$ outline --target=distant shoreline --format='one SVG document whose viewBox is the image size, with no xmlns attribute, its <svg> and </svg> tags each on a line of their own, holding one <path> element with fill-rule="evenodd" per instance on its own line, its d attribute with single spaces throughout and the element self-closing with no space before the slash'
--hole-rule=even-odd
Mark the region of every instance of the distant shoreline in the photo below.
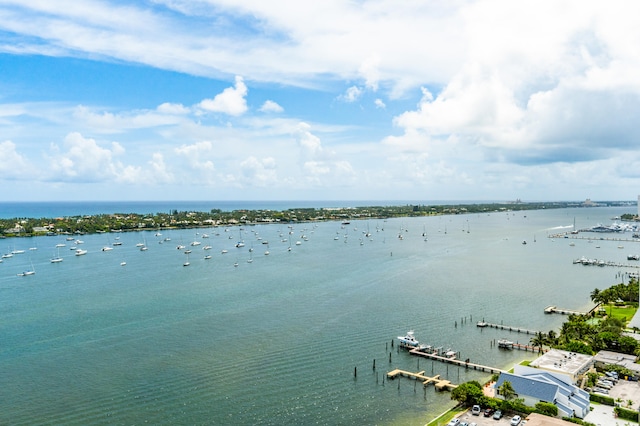
<svg viewBox="0 0 640 426">
<path fill-rule="evenodd" d="M 152 230 L 264 224 L 271 223 L 299 223 L 329 221 L 342 221 L 376 219 L 385 219 L 397 217 L 424 217 L 442 215 L 454 215 L 568 208 L 625 207 L 636 207 L 633 203 L 627 201 L 591 203 L 588 199 L 587 202 L 534 202 L 451 204 L 430 205 L 426 204 L 411 204 L 391 206 L 331 207 L 312 207 L 290 208 L 282 210 L 262 209 L 240 209 L 225 211 L 216 208 L 209 211 L 180 211 L 176 209 L 163 213 L 146 214 L 121 212 L 34 218 L 16 216 L 9 219 L 0 219 L 0 236 L 9 237 L 25 237 L 47 235 L 84 234 Z M 630 218 L 634 218 L 635 214 L 629 214 Z"/>
</svg>

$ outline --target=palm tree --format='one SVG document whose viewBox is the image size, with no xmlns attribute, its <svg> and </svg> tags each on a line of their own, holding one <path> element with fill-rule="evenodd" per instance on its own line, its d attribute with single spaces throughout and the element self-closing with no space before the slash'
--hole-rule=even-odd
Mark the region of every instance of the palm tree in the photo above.
<svg viewBox="0 0 640 426">
<path fill-rule="evenodd" d="M 499 394 L 502 395 L 505 400 L 509 400 L 513 399 L 516 395 L 516 393 L 512 386 L 512 384 L 508 381 L 504 381 L 502 385 L 499 388 Z"/>
<path fill-rule="evenodd" d="M 535 336 L 530 339 L 530 341 L 531 345 L 535 347 L 537 346 L 538 348 L 538 354 L 542 353 L 542 348 L 545 342 L 545 337 L 543 333 L 539 331 L 540 332 L 537 332 Z"/>
</svg>

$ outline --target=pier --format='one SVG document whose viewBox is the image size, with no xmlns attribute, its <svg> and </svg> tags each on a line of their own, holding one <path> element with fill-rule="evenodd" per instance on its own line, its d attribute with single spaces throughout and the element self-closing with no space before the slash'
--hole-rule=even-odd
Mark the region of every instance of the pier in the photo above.
<svg viewBox="0 0 640 426">
<path fill-rule="evenodd" d="M 520 333 L 536 335 L 540 331 L 531 330 L 519 327 L 509 326 L 508 325 L 488 323 L 483 321 L 477 323 L 477 326 L 481 328 L 487 327 L 505 330 L 512 331 Z"/>
<path fill-rule="evenodd" d="M 412 355 L 418 356 L 433 360 L 455 365 L 466 368 L 472 368 L 472 369 L 486 372 L 495 373 L 499 373 L 504 371 L 494 367 L 477 364 L 465 361 L 450 357 L 446 357 L 438 355 L 433 353 L 425 352 L 417 348 L 409 351 L 409 353 Z"/>
<path fill-rule="evenodd" d="M 591 315 L 601 304 L 597 304 L 591 309 L 587 312 L 583 312 L 569 309 L 564 309 L 558 308 L 553 305 L 547 306 L 544 310 L 544 314 L 551 314 L 556 313 L 566 315 L 578 315 L 582 316 L 587 315 Z"/>
<path fill-rule="evenodd" d="M 434 384 L 436 390 L 449 390 L 453 389 L 457 387 L 457 385 L 453 384 L 448 380 L 440 379 L 440 376 L 438 375 L 431 377 L 424 375 L 425 371 L 420 371 L 416 373 L 409 372 L 404 370 L 396 369 L 387 373 L 387 379 L 392 380 L 399 376 L 422 381 L 424 387 L 425 387 L 432 383 Z"/>
<path fill-rule="evenodd" d="M 586 266 L 600 266 L 598 267 L 610 266 L 622 268 L 640 268 L 640 264 L 631 264 L 613 261 L 607 261 L 600 259 L 587 258 L 583 256 L 583 257 L 573 260 L 573 264 L 576 264 Z"/>
<path fill-rule="evenodd" d="M 523 344 L 515 343 L 511 341 L 504 339 L 500 339 L 498 342 L 498 347 L 505 349 L 510 349 L 508 350 L 515 349 L 536 352 L 536 351 L 547 352 L 547 350 L 542 348 L 542 349 L 536 346 L 527 345 Z"/>
</svg>

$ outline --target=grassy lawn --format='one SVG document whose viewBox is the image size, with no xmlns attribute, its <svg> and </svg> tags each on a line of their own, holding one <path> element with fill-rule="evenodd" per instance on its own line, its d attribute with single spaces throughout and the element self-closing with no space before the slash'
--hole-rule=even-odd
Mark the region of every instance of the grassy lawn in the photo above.
<svg viewBox="0 0 640 426">
<path fill-rule="evenodd" d="M 626 324 L 632 319 L 636 312 L 638 308 L 631 306 L 620 307 L 612 305 L 607 305 L 606 310 L 607 314 L 614 318 L 620 319 L 622 321 Z"/>
</svg>

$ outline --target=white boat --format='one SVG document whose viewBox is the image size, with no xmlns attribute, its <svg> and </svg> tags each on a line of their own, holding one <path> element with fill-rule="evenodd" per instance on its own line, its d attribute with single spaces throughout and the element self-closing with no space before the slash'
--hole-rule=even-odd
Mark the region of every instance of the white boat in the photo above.
<svg viewBox="0 0 640 426">
<path fill-rule="evenodd" d="M 414 348 L 419 347 L 419 342 L 415 339 L 414 332 L 413 330 L 409 330 L 405 336 L 398 336 L 399 343 L 400 347 L 410 348 Z"/>
<path fill-rule="evenodd" d="M 75 254 L 77 256 L 85 255 L 87 252 L 87 250 L 80 249 L 76 249 Z"/>
<path fill-rule="evenodd" d="M 113 250 L 113 248 L 108 246 L 104 246 L 102 249 L 102 251 L 109 251 Z"/>
<path fill-rule="evenodd" d="M 122 261 L 120 264 L 120 266 L 125 266 L 127 264 L 126 261 Z"/>
<path fill-rule="evenodd" d="M 19 276 L 26 276 L 33 275 L 35 274 L 35 270 L 33 266 L 33 264 L 31 264 L 31 269 L 17 274 Z"/>
</svg>

